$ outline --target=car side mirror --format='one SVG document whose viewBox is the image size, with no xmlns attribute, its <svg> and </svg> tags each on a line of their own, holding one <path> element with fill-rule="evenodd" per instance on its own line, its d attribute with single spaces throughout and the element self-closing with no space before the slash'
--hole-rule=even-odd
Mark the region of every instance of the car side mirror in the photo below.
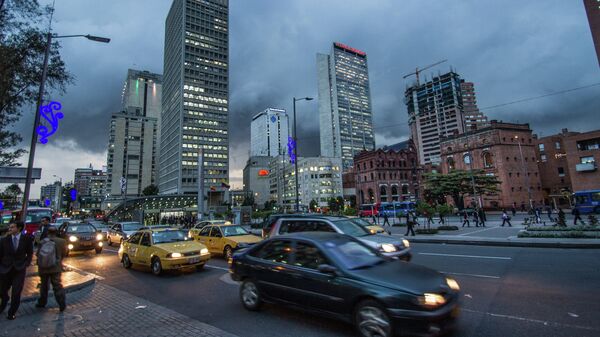
<svg viewBox="0 0 600 337">
<path fill-rule="evenodd" d="M 327 264 L 322 264 L 317 267 L 317 270 L 322 273 L 334 275 L 338 274 L 337 273 L 337 268 L 331 265 Z"/>
</svg>

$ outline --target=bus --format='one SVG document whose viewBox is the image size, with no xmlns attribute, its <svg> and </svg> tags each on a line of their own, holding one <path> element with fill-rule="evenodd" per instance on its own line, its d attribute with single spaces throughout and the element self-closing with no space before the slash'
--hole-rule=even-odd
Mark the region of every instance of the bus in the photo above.
<svg viewBox="0 0 600 337">
<path fill-rule="evenodd" d="M 575 202 L 575 206 L 574 207 L 578 209 L 581 214 L 586 214 L 593 213 L 600 214 L 600 190 L 586 190 L 584 191 L 578 191 L 573 194 L 573 198 Z"/>
<path fill-rule="evenodd" d="M 379 203 L 375 203 L 377 204 L 364 204 L 360 206 L 359 211 L 358 213 L 359 217 L 368 217 L 377 216 L 379 211 Z"/>
<path fill-rule="evenodd" d="M 414 212 L 416 207 L 415 202 L 407 201 L 397 201 L 393 202 L 384 202 L 380 204 L 379 211 L 380 215 L 386 214 L 390 217 L 394 217 L 403 216 L 410 212 Z"/>
<path fill-rule="evenodd" d="M 32 235 L 38 230 L 41 223 L 41 219 L 46 216 L 50 218 L 52 222 L 54 212 L 51 208 L 35 207 L 27 207 L 27 214 L 25 222 L 25 232 Z M 18 220 L 21 214 L 21 210 L 13 211 L 13 219 Z"/>
</svg>

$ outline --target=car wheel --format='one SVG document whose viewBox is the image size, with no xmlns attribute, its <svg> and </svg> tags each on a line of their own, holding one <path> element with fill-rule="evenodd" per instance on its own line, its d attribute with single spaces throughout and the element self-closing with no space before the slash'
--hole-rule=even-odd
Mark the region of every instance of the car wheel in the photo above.
<svg viewBox="0 0 600 337">
<path fill-rule="evenodd" d="M 233 252 L 232 248 L 228 245 L 226 246 L 225 246 L 223 254 L 226 259 L 228 259 L 232 258 Z"/>
<path fill-rule="evenodd" d="M 122 264 L 125 269 L 130 269 L 132 265 L 130 259 L 127 254 L 124 254 L 122 260 Z"/>
<path fill-rule="evenodd" d="M 162 267 L 161 262 L 159 258 L 154 258 L 152 261 L 151 266 L 152 272 L 153 274 L 158 276 L 159 275 L 162 273 Z"/>
<path fill-rule="evenodd" d="M 102 248 L 95 248 L 96 255 L 97 254 L 101 254 L 102 250 Z"/>
<path fill-rule="evenodd" d="M 196 268 L 197 271 L 200 271 L 204 269 L 205 264 L 199 264 L 201 265 L 197 265 Z"/>
<path fill-rule="evenodd" d="M 110 246 L 112 246 L 112 242 L 110 236 L 108 236 L 107 240 L 107 244 Z"/>
<path fill-rule="evenodd" d="M 385 337 L 392 336 L 392 324 L 386 311 L 378 302 L 371 300 L 366 300 L 359 303 L 356 307 L 354 315 L 354 321 L 360 336 L 369 337 Z"/>
<path fill-rule="evenodd" d="M 258 289 L 254 281 L 250 280 L 245 280 L 242 284 L 240 288 L 240 298 L 243 305 L 247 310 L 254 311 L 258 311 L 262 303 Z"/>
</svg>

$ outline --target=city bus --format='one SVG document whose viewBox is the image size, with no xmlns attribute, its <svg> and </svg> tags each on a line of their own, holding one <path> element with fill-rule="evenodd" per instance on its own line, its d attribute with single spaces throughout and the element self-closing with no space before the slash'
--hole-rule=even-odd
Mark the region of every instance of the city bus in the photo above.
<svg viewBox="0 0 600 337">
<path fill-rule="evenodd" d="M 407 201 L 396 201 L 394 202 L 384 202 L 380 204 L 379 211 L 380 215 L 386 214 L 390 217 L 394 217 L 403 216 L 410 212 L 415 212 L 415 202 Z"/>
<path fill-rule="evenodd" d="M 377 216 L 379 211 L 379 203 L 375 203 L 377 204 L 364 204 L 360 206 L 359 211 L 358 213 L 359 217 L 368 217 Z"/>
<path fill-rule="evenodd" d="M 600 214 L 600 190 L 586 190 L 584 191 L 578 191 L 573 194 L 573 198 L 575 202 L 575 206 L 574 207 L 578 209 L 581 214 L 585 214 L 592 213 Z"/>
<path fill-rule="evenodd" d="M 29 234 L 33 235 L 34 232 L 38 230 L 41 223 L 41 219 L 46 216 L 50 218 L 52 222 L 54 212 L 51 208 L 35 207 L 28 207 L 27 212 L 25 223 L 25 232 Z M 20 219 L 21 210 L 13 211 L 13 219 L 16 220 Z"/>
</svg>

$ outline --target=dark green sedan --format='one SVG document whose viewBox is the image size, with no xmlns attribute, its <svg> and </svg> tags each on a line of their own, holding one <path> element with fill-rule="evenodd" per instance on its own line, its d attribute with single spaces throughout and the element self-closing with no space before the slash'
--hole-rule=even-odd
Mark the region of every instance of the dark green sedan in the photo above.
<svg viewBox="0 0 600 337">
<path fill-rule="evenodd" d="M 301 308 L 311 312 L 345 320 L 354 324 L 360 336 L 379 336 L 383 337 L 401 335 L 436 336 L 452 330 L 458 313 L 459 285 L 455 280 L 441 273 L 425 267 L 386 258 L 373 249 L 353 237 L 337 233 L 321 232 L 305 232 L 275 237 L 246 250 L 236 253 L 230 261 L 230 271 L 233 279 L 242 282 L 240 288 L 240 300 L 247 310 L 258 310 L 263 302 L 277 303 Z"/>
</svg>

